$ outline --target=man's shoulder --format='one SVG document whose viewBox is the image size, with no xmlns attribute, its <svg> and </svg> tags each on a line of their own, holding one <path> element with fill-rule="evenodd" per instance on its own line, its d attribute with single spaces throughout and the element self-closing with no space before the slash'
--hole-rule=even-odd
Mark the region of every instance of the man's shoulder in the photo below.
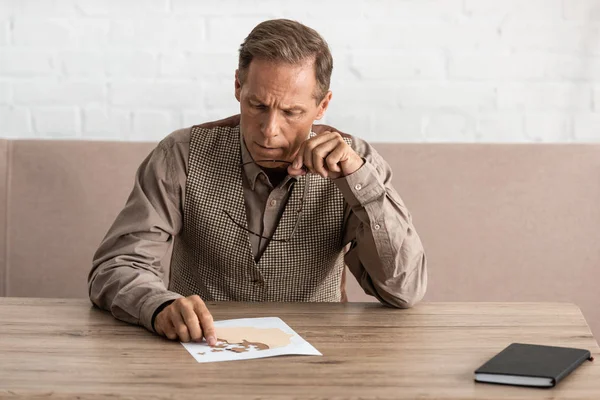
<svg viewBox="0 0 600 400">
<path fill-rule="evenodd" d="M 237 114 L 220 120 L 208 122 L 202 124 L 194 125 L 196 127 L 206 129 L 212 129 L 218 127 L 227 127 L 232 128 L 238 126 L 240 123 L 240 116 L 241 115 Z"/>
<path fill-rule="evenodd" d="M 191 127 L 185 127 L 187 128 L 182 128 L 174 131 L 167 136 L 159 143 L 159 147 L 162 147 L 167 150 L 171 149 L 177 145 L 184 144 L 189 144 L 191 135 Z"/>
<path fill-rule="evenodd" d="M 239 115 L 235 115 L 220 120 L 207 122 L 176 130 L 167 136 L 159 143 L 159 147 L 161 147 L 165 150 L 170 150 L 179 145 L 189 145 L 191 140 L 192 130 L 196 128 L 209 129 L 213 129 L 219 127 L 234 127 L 239 125 Z"/>
</svg>

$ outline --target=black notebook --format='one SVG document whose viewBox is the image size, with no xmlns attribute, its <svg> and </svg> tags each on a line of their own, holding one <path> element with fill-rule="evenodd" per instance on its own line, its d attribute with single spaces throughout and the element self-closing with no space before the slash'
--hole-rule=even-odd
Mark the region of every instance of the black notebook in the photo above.
<svg viewBox="0 0 600 400">
<path fill-rule="evenodd" d="M 545 387 L 552 387 L 586 360 L 591 358 L 590 351 L 582 349 L 513 343 L 496 355 L 475 371 L 475 381 L 482 382 L 522 386 Z"/>
</svg>

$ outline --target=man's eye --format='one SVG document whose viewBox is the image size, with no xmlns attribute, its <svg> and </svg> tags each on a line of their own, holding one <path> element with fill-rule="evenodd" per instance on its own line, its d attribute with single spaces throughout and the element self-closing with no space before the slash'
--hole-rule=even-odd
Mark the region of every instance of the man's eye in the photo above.
<svg viewBox="0 0 600 400">
<path fill-rule="evenodd" d="M 253 107 L 257 109 L 262 110 L 266 109 L 266 106 L 263 104 L 254 104 Z"/>
</svg>

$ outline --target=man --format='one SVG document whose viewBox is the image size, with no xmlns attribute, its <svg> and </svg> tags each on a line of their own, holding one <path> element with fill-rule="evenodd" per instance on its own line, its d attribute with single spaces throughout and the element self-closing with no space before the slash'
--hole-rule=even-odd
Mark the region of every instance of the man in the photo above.
<svg viewBox="0 0 600 400">
<path fill-rule="evenodd" d="M 340 301 L 343 295 L 343 272 L 345 263 L 366 292 L 389 306 L 408 308 L 423 297 L 427 282 L 425 254 L 406 207 L 392 186 L 390 168 L 367 142 L 312 123 L 322 118 L 333 96 L 329 88 L 333 61 L 327 45 L 315 30 L 289 20 L 270 20 L 257 25 L 241 45 L 235 80 L 235 97 L 240 103 L 240 116 L 176 131 L 163 140 L 139 167 L 132 194 L 95 254 L 88 281 L 90 298 L 95 305 L 111 311 L 116 318 L 140 325 L 172 340 L 216 342 L 212 317 L 204 301 Z M 169 288 L 164 287 L 161 260 L 173 243 Z"/>
</svg>

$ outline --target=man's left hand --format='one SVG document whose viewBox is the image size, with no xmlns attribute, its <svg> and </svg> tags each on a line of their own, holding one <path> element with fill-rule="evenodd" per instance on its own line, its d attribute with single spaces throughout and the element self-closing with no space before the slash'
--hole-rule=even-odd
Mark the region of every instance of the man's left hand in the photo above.
<svg viewBox="0 0 600 400">
<path fill-rule="evenodd" d="M 288 173 L 293 176 L 298 176 L 303 175 L 309 172 L 317 174 L 325 178 L 335 179 L 349 175 L 355 172 L 364 164 L 364 160 L 344 141 L 339 133 L 335 132 L 326 131 L 303 142 L 292 164 L 288 168 Z"/>
</svg>

